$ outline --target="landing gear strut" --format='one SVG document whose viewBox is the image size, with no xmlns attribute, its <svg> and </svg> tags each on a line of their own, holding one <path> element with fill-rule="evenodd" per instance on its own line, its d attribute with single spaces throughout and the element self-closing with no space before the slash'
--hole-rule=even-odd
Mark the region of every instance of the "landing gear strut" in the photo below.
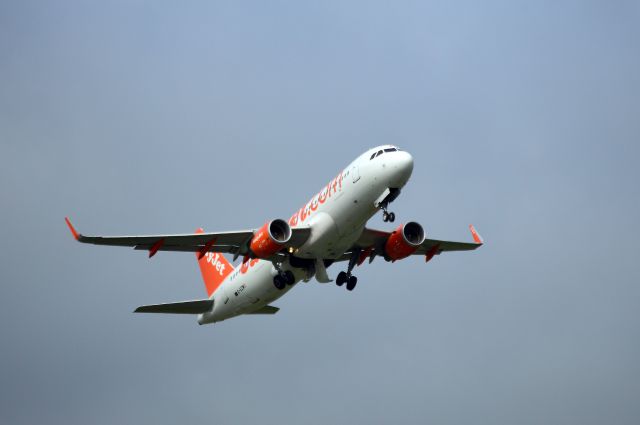
<svg viewBox="0 0 640 425">
<path fill-rule="evenodd" d="M 393 212 L 389 212 L 388 209 L 389 204 L 395 200 L 400 194 L 400 189 L 396 188 L 389 188 L 388 195 L 378 204 L 378 208 L 380 208 L 383 212 L 383 222 L 395 222 L 395 215 Z"/>
<path fill-rule="evenodd" d="M 358 249 L 353 252 L 349 261 L 348 268 L 346 272 L 343 271 L 339 273 L 336 279 L 336 283 L 339 287 L 346 283 L 346 289 L 351 292 L 355 287 L 357 283 L 357 277 L 352 275 L 351 273 L 356 264 L 360 254 L 361 250 Z"/>
</svg>

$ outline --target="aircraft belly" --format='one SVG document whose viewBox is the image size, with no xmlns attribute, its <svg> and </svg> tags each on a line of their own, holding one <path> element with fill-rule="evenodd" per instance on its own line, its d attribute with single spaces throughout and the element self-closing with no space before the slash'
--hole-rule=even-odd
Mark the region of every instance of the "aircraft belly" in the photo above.
<svg viewBox="0 0 640 425">
<path fill-rule="evenodd" d="M 311 229 L 311 233 L 308 240 L 296 251 L 296 256 L 303 258 L 325 258 L 328 253 L 335 251 L 333 247 L 336 241 L 339 237 L 338 229 L 332 216 L 327 212 L 323 211 L 319 211 L 310 219 L 308 225 Z"/>
</svg>

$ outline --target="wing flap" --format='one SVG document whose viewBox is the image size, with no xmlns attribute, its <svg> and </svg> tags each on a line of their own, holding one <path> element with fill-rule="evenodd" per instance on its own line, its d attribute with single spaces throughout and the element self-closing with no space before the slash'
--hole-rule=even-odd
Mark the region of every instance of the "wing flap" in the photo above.
<svg viewBox="0 0 640 425">
<path fill-rule="evenodd" d="M 168 245 L 164 245 L 158 249 L 161 251 L 182 252 L 198 252 L 205 247 L 204 245 L 200 246 L 199 245 L 187 246 Z M 213 244 L 208 247 L 208 250 L 213 252 L 228 253 L 235 253 L 239 247 L 235 245 L 223 245 Z M 132 248 L 135 250 L 149 250 L 154 246 L 147 244 L 142 244 L 140 245 L 136 245 Z"/>
</svg>

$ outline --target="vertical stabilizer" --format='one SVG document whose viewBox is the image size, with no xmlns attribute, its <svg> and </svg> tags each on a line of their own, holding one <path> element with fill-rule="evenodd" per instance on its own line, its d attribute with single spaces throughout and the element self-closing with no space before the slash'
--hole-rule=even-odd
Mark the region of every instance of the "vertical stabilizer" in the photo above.
<svg viewBox="0 0 640 425">
<path fill-rule="evenodd" d="M 211 296 L 222 283 L 224 280 L 234 269 L 233 265 L 220 253 L 207 251 L 208 252 L 196 252 L 196 255 L 205 285 L 208 296 Z M 204 229 L 200 228 L 195 233 L 204 233 Z"/>
</svg>

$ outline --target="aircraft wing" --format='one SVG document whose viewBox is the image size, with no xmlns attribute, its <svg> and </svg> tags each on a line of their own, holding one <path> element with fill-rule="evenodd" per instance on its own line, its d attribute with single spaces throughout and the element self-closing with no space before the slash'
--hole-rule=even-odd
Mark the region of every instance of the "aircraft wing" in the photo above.
<svg viewBox="0 0 640 425">
<path fill-rule="evenodd" d="M 137 250 L 148 250 L 150 258 L 158 251 L 174 251 L 197 252 L 205 253 L 210 251 L 240 255 L 248 253 L 248 245 L 256 230 L 247 230 L 224 232 L 160 235 L 122 236 L 88 236 L 77 232 L 69 219 L 64 218 L 75 239 L 80 242 L 100 245 L 123 246 L 132 247 Z M 309 236 L 310 228 L 298 228 L 292 229 L 292 237 L 285 248 L 302 246 Z"/>
<path fill-rule="evenodd" d="M 474 227 L 470 224 L 470 228 L 474 242 L 459 242 L 434 239 L 425 239 L 424 241 L 412 255 L 425 255 L 428 262 L 434 255 L 438 255 L 443 252 L 456 251 L 463 251 L 474 250 L 483 245 L 482 239 L 476 231 Z M 349 260 L 351 253 L 355 250 L 368 253 L 370 257 L 377 255 L 384 255 L 384 246 L 388 238 L 393 233 L 391 232 L 365 228 L 353 248 L 341 256 L 337 261 Z M 361 257 L 360 263 L 367 257 Z"/>
<path fill-rule="evenodd" d="M 428 257 L 427 262 L 433 255 L 437 255 L 442 252 L 455 251 L 465 251 L 474 250 L 482 246 L 484 242 L 475 229 L 473 225 L 469 225 L 469 226 L 474 242 L 460 242 L 448 241 L 433 239 L 426 239 L 416 251 L 413 255 L 425 255 Z"/>
</svg>

